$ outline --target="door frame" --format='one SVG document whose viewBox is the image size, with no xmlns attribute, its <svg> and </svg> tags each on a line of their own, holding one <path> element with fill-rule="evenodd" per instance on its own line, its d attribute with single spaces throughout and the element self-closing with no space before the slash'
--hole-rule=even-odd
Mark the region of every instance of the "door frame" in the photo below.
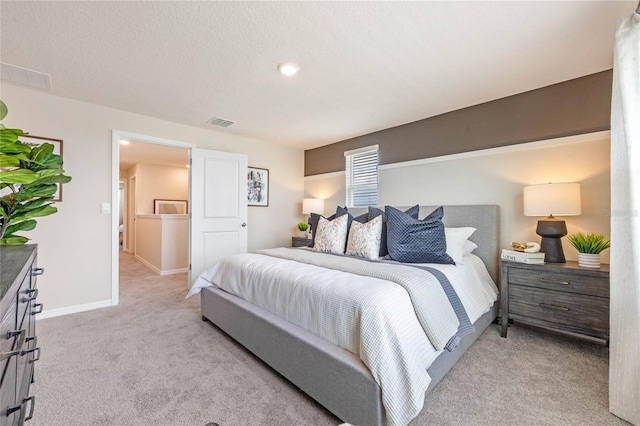
<svg viewBox="0 0 640 426">
<path fill-rule="evenodd" d="M 119 203 L 119 180 L 120 139 L 130 139 L 153 144 L 169 146 L 187 149 L 190 160 L 191 158 L 191 149 L 197 146 L 195 144 L 152 136 L 112 129 L 112 144 L 111 161 L 112 165 L 111 178 L 112 187 L 111 202 L 111 290 L 111 305 L 114 306 L 119 303 L 119 251 L 118 212 L 116 208 Z M 189 171 L 189 185 L 191 185 L 191 171 Z"/>
<path fill-rule="evenodd" d="M 122 201 L 123 206 L 118 206 L 118 216 L 120 213 L 120 209 L 122 209 L 123 230 L 122 235 L 122 252 L 128 252 L 128 247 L 127 238 L 128 240 L 129 227 L 127 223 L 129 214 L 128 216 L 129 203 L 128 199 L 129 195 L 128 186 L 129 178 L 119 178 L 119 187 L 122 182 L 123 186 L 123 192 L 121 197 L 119 197 L 119 202 Z"/>
</svg>

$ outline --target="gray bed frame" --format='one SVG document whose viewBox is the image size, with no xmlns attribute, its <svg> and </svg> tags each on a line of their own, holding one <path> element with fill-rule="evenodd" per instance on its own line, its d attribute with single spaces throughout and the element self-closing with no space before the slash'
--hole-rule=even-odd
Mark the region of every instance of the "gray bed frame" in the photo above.
<svg viewBox="0 0 640 426">
<path fill-rule="evenodd" d="M 343 421 L 355 425 L 384 425 L 386 420 L 380 389 L 368 369 L 358 357 L 310 332 L 235 296 L 213 287 L 207 287 L 201 291 L 201 311 L 203 320 L 208 320 L 233 338 L 330 411 Z M 478 230 L 469 238 L 479 246 L 473 253 L 482 259 L 495 283 L 499 286 L 499 207 L 494 205 L 475 205 L 471 206 L 445 206 L 443 221 L 447 227 L 472 226 Z M 444 351 L 427 370 L 432 380 L 426 394 L 430 392 L 464 353 L 498 315 L 498 302 L 475 323 L 476 332 L 464 337 L 461 344 L 452 352 Z M 420 206 L 420 217 L 424 217 L 438 206 Z M 355 216 L 363 211 L 352 209 Z"/>
</svg>

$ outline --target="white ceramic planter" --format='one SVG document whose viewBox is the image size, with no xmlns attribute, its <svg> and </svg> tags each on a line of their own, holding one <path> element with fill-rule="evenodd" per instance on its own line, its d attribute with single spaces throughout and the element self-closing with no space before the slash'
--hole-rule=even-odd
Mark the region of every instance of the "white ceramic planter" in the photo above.
<svg viewBox="0 0 640 426">
<path fill-rule="evenodd" d="M 600 268 L 600 254 L 578 253 L 578 263 L 580 267 L 591 268 Z"/>
<path fill-rule="evenodd" d="M 300 231 L 299 229 L 299 236 L 302 238 L 306 238 L 307 234 L 307 231 Z"/>
</svg>

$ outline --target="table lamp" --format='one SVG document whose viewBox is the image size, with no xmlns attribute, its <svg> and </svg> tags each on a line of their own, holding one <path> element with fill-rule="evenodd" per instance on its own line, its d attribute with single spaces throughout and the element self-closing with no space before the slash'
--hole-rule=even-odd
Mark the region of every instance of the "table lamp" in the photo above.
<svg viewBox="0 0 640 426">
<path fill-rule="evenodd" d="M 545 261 L 551 263 L 566 263 L 560 239 L 567 234 L 566 221 L 557 219 L 554 215 L 561 216 L 572 216 L 581 214 L 580 183 L 549 183 L 529 186 L 524 188 L 523 195 L 525 216 L 543 216 L 547 218 L 539 220 L 537 224 L 536 233 L 541 236 L 541 252 L 545 253 Z"/>
<path fill-rule="evenodd" d="M 324 214 L 324 200 L 316 198 L 303 198 L 302 208 L 303 214 L 308 214 L 315 213 L 320 215 Z M 311 217 L 309 217 L 308 222 L 311 226 Z M 315 232 L 315 230 L 311 229 L 311 232 Z"/>
</svg>

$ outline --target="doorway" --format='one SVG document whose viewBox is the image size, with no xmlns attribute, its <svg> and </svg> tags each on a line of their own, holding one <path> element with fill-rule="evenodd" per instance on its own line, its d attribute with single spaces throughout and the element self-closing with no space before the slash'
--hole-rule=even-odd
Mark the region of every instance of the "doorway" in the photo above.
<svg viewBox="0 0 640 426">
<path fill-rule="evenodd" d="M 113 211 L 112 218 L 112 278 L 111 305 L 118 305 L 119 299 L 120 246 L 131 255 L 136 255 L 138 242 L 136 238 L 137 217 L 153 215 L 154 199 L 172 199 L 179 198 L 189 204 L 190 180 L 188 166 L 194 145 L 188 143 L 149 136 L 114 130 L 112 134 L 112 198 L 111 203 Z M 179 176 L 186 175 L 184 190 L 175 189 L 177 185 L 173 185 L 173 192 L 154 192 L 150 187 L 155 175 L 164 178 L 163 167 L 170 171 L 169 181 L 174 182 L 180 167 L 184 171 Z M 189 219 L 185 218 L 186 227 L 185 248 L 188 253 L 188 225 Z M 180 163 L 175 162 L 177 157 L 181 158 Z M 136 149 L 126 151 L 130 146 Z M 144 194 L 145 200 L 138 200 Z M 125 183 L 120 190 L 122 179 Z M 122 205 L 122 224 L 120 219 Z M 146 178 L 146 187 L 142 184 Z M 126 199 L 123 195 L 123 189 L 126 193 Z M 120 241 L 121 234 L 123 242 L 121 246 Z M 170 165 L 165 164 L 171 159 Z M 146 166 L 141 166 L 143 160 Z"/>
</svg>

